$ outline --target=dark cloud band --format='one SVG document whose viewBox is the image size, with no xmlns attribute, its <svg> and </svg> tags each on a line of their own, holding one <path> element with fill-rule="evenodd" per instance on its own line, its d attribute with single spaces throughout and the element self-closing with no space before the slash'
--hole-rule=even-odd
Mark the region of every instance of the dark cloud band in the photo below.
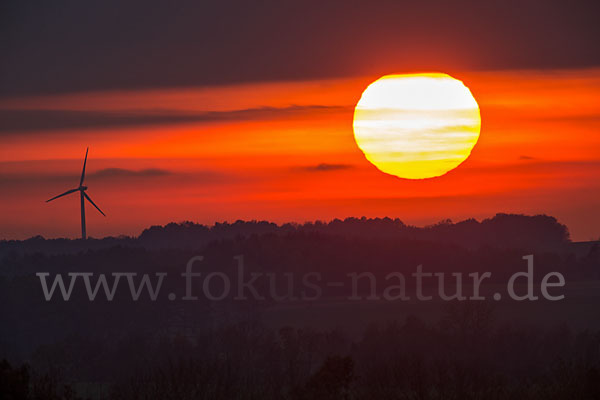
<svg viewBox="0 0 600 400">
<path fill-rule="evenodd" d="M 0 96 L 97 90 L 208 85 L 281 80 L 289 80 L 379 74 L 405 70 L 539 68 L 596 66 L 600 64 L 597 40 L 600 35 L 600 2 L 593 0 L 570 2 L 561 0 L 499 1 L 464 0 L 450 1 L 349 0 L 289 1 L 208 1 L 183 0 L 176 3 L 153 0 L 136 1 L 108 0 L 96 2 L 82 1 L 32 2 L 5 0 L 0 8 Z"/>
<path fill-rule="evenodd" d="M 279 118 L 306 113 L 312 111 L 335 111 L 344 110 L 345 107 L 311 105 L 307 106 L 294 106 L 279 108 L 265 107 L 230 111 L 185 113 L 175 110 L 145 110 L 125 112 L 121 111 L 83 111 L 61 110 L 0 110 L 0 133 L 34 132 L 63 130 L 107 128 L 122 126 L 149 125 L 164 125 L 185 123 L 266 119 Z"/>
</svg>

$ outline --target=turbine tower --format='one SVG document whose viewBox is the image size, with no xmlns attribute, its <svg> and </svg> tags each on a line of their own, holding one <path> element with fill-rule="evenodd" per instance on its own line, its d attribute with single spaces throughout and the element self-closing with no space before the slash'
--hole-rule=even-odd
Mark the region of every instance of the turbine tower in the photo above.
<svg viewBox="0 0 600 400">
<path fill-rule="evenodd" d="M 100 209 L 92 200 L 85 191 L 87 190 L 87 186 L 83 185 L 85 177 L 85 171 L 89 147 L 86 150 L 86 152 L 79 187 L 74 189 L 69 190 L 65 192 L 46 201 L 49 202 L 59 198 L 78 191 L 80 192 L 81 206 L 81 221 L 82 239 L 86 239 L 86 233 L 85 210 L 85 201 L 87 199 L 103 216 L 107 216 Z"/>
</svg>

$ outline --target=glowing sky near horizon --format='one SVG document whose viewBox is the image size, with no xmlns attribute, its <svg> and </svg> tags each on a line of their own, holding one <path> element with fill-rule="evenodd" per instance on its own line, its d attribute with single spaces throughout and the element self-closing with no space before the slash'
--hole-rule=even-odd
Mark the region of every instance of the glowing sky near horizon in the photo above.
<svg viewBox="0 0 600 400">
<path fill-rule="evenodd" d="M 575 240 L 587 240 L 600 238 L 600 213 L 596 210 L 600 191 L 600 69 L 574 69 L 566 70 L 463 72 L 450 72 L 468 86 L 479 104 L 482 124 L 481 136 L 465 162 L 438 179 L 402 180 L 382 173 L 367 161 L 353 139 L 353 112 L 364 89 L 379 76 L 290 82 L 273 82 L 205 87 L 93 92 L 0 99 L 0 111 L 4 117 L 0 132 L 0 238 L 25 238 L 35 235 L 77 237 L 79 233 L 78 199 L 46 204 L 44 200 L 77 184 L 86 147 L 90 147 L 86 182 L 91 196 L 107 215 L 106 219 L 89 211 L 88 232 L 91 236 L 134 234 L 151 225 L 186 220 L 208 223 L 241 219 L 263 219 L 277 222 L 340 218 L 351 216 L 397 217 L 408 223 L 422 225 L 445 219 L 482 218 L 501 212 L 554 215 L 569 227 Z"/>
</svg>

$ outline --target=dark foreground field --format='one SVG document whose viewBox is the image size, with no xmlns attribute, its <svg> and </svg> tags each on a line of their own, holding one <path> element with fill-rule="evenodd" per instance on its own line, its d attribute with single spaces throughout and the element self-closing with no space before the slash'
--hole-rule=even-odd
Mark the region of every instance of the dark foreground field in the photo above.
<svg viewBox="0 0 600 400">
<path fill-rule="evenodd" d="M 153 227 L 137 238 L 112 238 L 82 241 L 32 239 L 0 242 L 0 375 L 0 398 L 6 399 L 441 399 L 600 399 L 600 253 L 596 243 L 574 244 L 568 240 L 568 231 L 553 218 L 500 215 L 487 221 L 446 222 L 427 228 L 413 228 L 391 219 L 352 219 L 324 224 L 280 226 L 258 222 L 223 224 L 211 228 L 188 224 Z M 479 290 L 486 300 L 443 301 L 438 295 L 427 301 L 416 298 L 416 284 L 407 280 L 406 290 L 409 300 L 390 300 L 383 297 L 389 273 L 400 273 L 409 278 L 419 264 L 432 273 L 492 274 Z M 102 273 L 112 283 L 116 272 L 134 274 L 137 280 L 147 273 L 154 284 L 159 273 L 166 276 L 154 300 L 145 289 L 135 301 L 124 278 L 111 301 L 101 288 L 92 301 L 80 277 L 67 302 L 58 288 L 50 300 L 45 299 L 38 273 L 46 273 L 49 284 L 59 275 L 67 279 L 69 273 L 87 274 L 94 286 Z M 527 271 L 526 254 L 535 258 L 535 271 L 531 281 L 538 299 L 517 301 L 507 296 L 507 282 L 514 273 Z M 247 283 L 251 273 L 259 275 L 255 288 L 259 297 L 235 298 L 240 288 L 238 256 L 243 255 Z M 552 291 L 565 297 L 553 302 L 542 297 L 540 289 L 544 275 L 554 272 L 562 274 L 566 283 Z M 321 276 L 319 291 L 299 279 L 289 286 L 286 276 L 301 277 L 312 273 Z M 182 275 L 191 258 L 204 257 L 190 269 L 201 275 L 187 281 Z M 371 273 L 353 288 L 347 274 Z M 437 283 L 425 283 L 424 293 L 436 294 Z M 515 284 L 515 292 L 527 292 L 526 280 Z M 277 277 L 277 293 L 271 291 L 268 276 Z M 204 279 L 212 273 L 223 274 L 205 286 Z M 466 281 L 461 290 L 472 294 L 474 285 Z M 228 293 L 220 300 L 211 299 L 207 294 Z M 221 280 L 230 280 L 229 292 Z"/>
</svg>

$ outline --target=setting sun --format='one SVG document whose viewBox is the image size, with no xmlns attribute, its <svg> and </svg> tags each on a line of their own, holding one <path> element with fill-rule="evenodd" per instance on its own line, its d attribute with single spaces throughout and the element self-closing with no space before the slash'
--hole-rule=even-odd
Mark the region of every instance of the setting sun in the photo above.
<svg viewBox="0 0 600 400">
<path fill-rule="evenodd" d="M 461 81 L 442 73 L 421 73 L 402 75 L 387 75 L 370 84 L 363 93 L 355 109 L 353 125 L 355 140 L 367 159 L 383 172 L 402 178 L 411 179 L 421 179 L 441 176 L 461 164 L 470 154 L 479 137 L 481 123 L 478 105 L 470 91 Z"/>
</svg>

